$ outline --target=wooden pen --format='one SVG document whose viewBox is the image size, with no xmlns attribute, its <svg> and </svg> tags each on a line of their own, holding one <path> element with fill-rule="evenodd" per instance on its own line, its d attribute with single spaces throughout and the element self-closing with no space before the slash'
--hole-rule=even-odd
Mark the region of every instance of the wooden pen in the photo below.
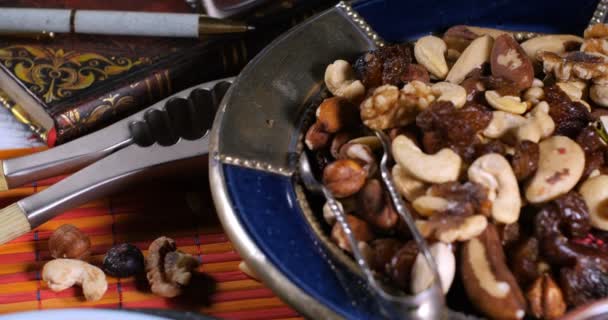
<svg viewBox="0 0 608 320">
<path fill-rule="evenodd" d="M 178 13 L 165 13 L 122 11 L 58 9 L 10 8 L 0 8 L 0 34 L 7 33 L 13 34 L 18 33 L 76 33 L 114 35 L 149 36 L 197 38 L 203 35 L 247 32 L 254 28 L 243 23 L 204 16 L 198 14 Z"/>
</svg>

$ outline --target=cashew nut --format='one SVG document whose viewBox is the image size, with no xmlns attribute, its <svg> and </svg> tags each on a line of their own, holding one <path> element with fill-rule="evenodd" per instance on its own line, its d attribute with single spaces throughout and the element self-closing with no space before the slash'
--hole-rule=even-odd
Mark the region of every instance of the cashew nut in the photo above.
<svg viewBox="0 0 608 320">
<path fill-rule="evenodd" d="M 461 108 L 466 103 L 467 95 L 465 88 L 459 85 L 447 82 L 440 82 L 435 84 L 431 87 L 432 93 L 437 96 L 438 96 L 437 101 L 451 101 L 456 108 Z"/>
<path fill-rule="evenodd" d="M 544 91 L 542 87 L 532 87 L 528 89 L 527 89 L 524 94 L 524 100 L 527 101 L 531 102 L 532 104 L 536 104 L 540 102 L 540 100 L 544 98 Z"/>
<path fill-rule="evenodd" d="M 489 124 L 482 133 L 485 136 L 489 138 L 499 138 L 501 137 L 511 130 L 516 128 L 522 125 L 526 122 L 526 118 L 522 116 L 502 111 L 492 111 L 492 119 Z"/>
<path fill-rule="evenodd" d="M 361 82 L 362 81 L 356 79 L 354 72 L 351 66 L 347 61 L 341 60 L 336 60 L 335 62 L 327 66 L 324 77 L 325 83 L 329 91 L 335 96 L 341 97 L 352 101 L 361 98 L 365 92 L 365 88 Z"/>
<path fill-rule="evenodd" d="M 108 286 L 104 272 L 99 268 L 81 260 L 73 259 L 57 259 L 47 262 L 44 266 L 42 272 L 42 279 L 47 282 L 49 288 L 56 292 L 61 291 L 76 285 L 82 286 L 83 292 L 86 300 L 93 301 L 101 299 L 105 293 Z"/>
<path fill-rule="evenodd" d="M 416 225 L 422 235 L 426 238 L 433 236 L 444 243 L 451 243 L 457 241 L 466 241 L 479 235 L 485 230 L 488 224 L 487 219 L 485 216 L 478 214 L 464 218 L 462 222 L 457 224 L 450 228 L 438 230 L 436 228 L 431 222 L 423 220 L 417 220 Z"/>
<path fill-rule="evenodd" d="M 591 99 L 592 100 L 597 104 L 602 107 L 608 107 L 608 85 L 593 84 L 590 88 L 589 94 Z"/>
<path fill-rule="evenodd" d="M 422 216 L 428 217 L 438 212 L 443 211 L 447 209 L 449 205 L 449 201 L 443 198 L 434 196 L 430 196 L 424 195 L 426 196 L 421 196 L 412 201 L 412 205 L 415 211 L 419 213 Z"/>
<path fill-rule="evenodd" d="M 417 40 L 417 41 L 414 47 L 414 54 L 417 61 L 419 63 L 423 66 L 434 76 L 439 79 L 444 79 L 448 72 L 448 67 L 444 56 L 447 49 L 446 43 L 440 38 L 433 36 L 426 36 Z"/>
<path fill-rule="evenodd" d="M 530 112 L 526 116 L 526 122 L 518 127 L 516 130 L 516 136 L 518 141 L 529 140 L 536 143 L 540 141 L 543 138 L 550 136 L 553 132 L 555 128 L 555 124 L 549 113 L 549 107 L 548 102 L 542 101 Z"/>
<path fill-rule="evenodd" d="M 425 193 L 428 186 L 427 184 L 409 175 L 406 171 L 402 169 L 400 165 L 397 164 L 392 167 L 392 175 L 397 191 L 407 200 L 411 202 L 415 199 L 421 196 Z"/>
<path fill-rule="evenodd" d="M 450 149 L 446 148 L 442 149 L 434 155 L 424 154 L 414 142 L 402 134 L 393 140 L 392 145 L 393 156 L 396 162 L 410 175 L 425 182 L 434 183 L 442 183 L 456 180 L 459 176 L 462 160 L 459 155 Z"/>
<path fill-rule="evenodd" d="M 493 203 L 491 213 L 493 218 L 498 222 L 506 224 L 511 224 L 518 220 L 522 203 L 521 202 L 518 183 L 510 164 L 502 155 L 495 153 L 491 153 L 482 156 L 475 160 L 468 169 L 468 176 L 470 181 L 476 182 L 484 186 L 488 189 L 489 199 Z"/>
<path fill-rule="evenodd" d="M 537 87 L 541 88 L 545 86 L 544 85 L 543 81 L 537 78 L 534 78 L 532 83 L 532 87 Z"/>
<path fill-rule="evenodd" d="M 516 114 L 522 114 L 526 112 L 528 105 L 526 102 L 522 102 L 520 96 L 500 96 L 497 91 L 490 90 L 485 92 L 485 97 L 488 103 L 494 108 L 503 111 L 510 112 Z"/>
<path fill-rule="evenodd" d="M 601 230 L 608 231 L 608 206 L 605 205 L 608 203 L 608 188 L 605 187 L 608 185 L 608 175 L 601 175 L 587 179 L 581 186 L 579 191 L 587 204 L 590 216 L 591 225 Z"/>
<path fill-rule="evenodd" d="M 521 46 L 531 60 L 535 62 L 537 52 L 542 51 L 555 52 L 553 53 L 561 54 L 565 52 L 567 43 L 572 42 L 582 43 L 583 39 L 577 36 L 571 35 L 549 35 L 543 36 L 535 37 L 523 42 Z"/>
<path fill-rule="evenodd" d="M 581 81 L 570 81 L 566 82 L 557 82 L 556 85 L 570 97 L 573 101 L 577 101 L 581 100 L 583 95 L 583 91 L 586 87 L 585 83 Z"/>
<path fill-rule="evenodd" d="M 582 149 L 576 142 L 565 136 L 552 136 L 539 143 L 539 159 L 538 168 L 534 176 L 525 190 L 526 199 L 531 203 L 540 203 L 552 200 L 570 191 L 577 183 L 582 176 L 585 163 L 585 155 Z"/>
<path fill-rule="evenodd" d="M 438 273 L 440 278 L 442 289 L 444 293 L 448 292 L 454 279 L 455 271 L 455 257 L 450 245 L 441 242 L 437 242 L 430 246 L 429 250 L 438 269 Z M 430 267 L 428 266 L 427 262 L 422 253 L 418 253 L 411 271 L 411 289 L 414 294 L 420 293 L 426 289 L 432 284 L 434 277 Z"/>
<path fill-rule="evenodd" d="M 493 37 L 486 35 L 473 40 L 469 45 L 462 53 L 446 77 L 446 81 L 456 84 L 460 84 L 471 71 L 480 67 L 484 63 L 490 61 L 490 57 L 493 44 Z"/>
</svg>

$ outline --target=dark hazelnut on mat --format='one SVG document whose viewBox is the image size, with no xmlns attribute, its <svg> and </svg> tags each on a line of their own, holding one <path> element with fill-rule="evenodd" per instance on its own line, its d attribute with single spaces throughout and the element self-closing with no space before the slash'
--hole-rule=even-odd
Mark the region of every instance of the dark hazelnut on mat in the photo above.
<svg viewBox="0 0 608 320">
<path fill-rule="evenodd" d="M 103 270 L 109 275 L 120 278 L 132 276 L 144 270 L 144 258 L 142 253 L 135 245 L 124 243 L 112 247 L 105 256 L 103 262 Z"/>
<path fill-rule="evenodd" d="M 91 243 L 89 237 L 76 227 L 69 224 L 64 224 L 55 230 L 48 240 L 49 250 L 52 257 L 57 258 L 84 259 L 90 255 L 90 249 Z"/>
</svg>

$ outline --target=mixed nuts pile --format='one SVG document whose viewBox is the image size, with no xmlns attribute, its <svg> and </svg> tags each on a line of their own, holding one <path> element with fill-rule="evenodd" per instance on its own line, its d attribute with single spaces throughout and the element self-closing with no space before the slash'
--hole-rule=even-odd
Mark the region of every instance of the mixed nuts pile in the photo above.
<svg viewBox="0 0 608 320">
<path fill-rule="evenodd" d="M 333 96 L 324 100 L 317 109 L 316 121 L 305 134 L 305 143 L 314 155 L 324 184 L 339 200 L 368 263 L 380 277 L 410 293 L 418 293 L 428 287 L 431 275 L 405 225 L 394 209 L 379 177 L 377 162 L 383 149 L 369 129 L 385 131 L 392 138 L 393 177 L 399 191 L 415 216 L 417 227 L 429 243 L 438 266 L 444 291 L 461 290 L 481 314 L 495 319 L 520 319 L 527 315 L 538 319 L 555 319 L 570 309 L 608 296 L 608 215 L 605 204 L 608 200 L 608 151 L 603 124 L 608 122 L 608 25 L 596 24 L 586 29 L 583 38 L 573 35 L 543 35 L 518 43 L 511 32 L 467 26 L 453 26 L 441 36 L 424 36 L 412 44 L 390 45 L 365 53 L 353 62 L 338 60 L 328 65 L 325 74 L 325 84 Z M 323 217 L 331 227 L 331 238 L 342 250 L 351 251 L 343 231 L 328 208 L 324 206 Z"/>
<path fill-rule="evenodd" d="M 145 271 L 151 291 L 157 295 L 170 298 L 180 295 L 183 289 L 190 281 L 192 274 L 199 264 L 198 258 L 177 250 L 175 243 L 171 238 L 161 237 L 155 240 L 150 244 L 146 259 L 140 250 L 134 245 L 125 243 L 116 245 L 109 249 L 104 258 L 101 269 L 85 261 L 90 255 L 91 242 L 88 236 L 72 225 L 66 224 L 55 230 L 49 239 L 49 251 L 54 259 L 43 265 L 42 278 L 52 291 L 61 291 L 76 285 L 81 286 L 86 300 L 95 301 L 101 299 L 107 290 L 108 285 L 105 274 L 119 278 L 130 277 Z"/>
</svg>

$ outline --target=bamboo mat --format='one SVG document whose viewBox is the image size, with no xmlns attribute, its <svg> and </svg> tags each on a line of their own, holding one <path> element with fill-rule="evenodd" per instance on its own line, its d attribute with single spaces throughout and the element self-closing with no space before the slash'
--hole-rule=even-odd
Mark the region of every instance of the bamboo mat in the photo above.
<svg viewBox="0 0 608 320">
<path fill-rule="evenodd" d="M 94 201 L 65 213 L 42 225 L 31 232 L 0 247 L 0 313 L 63 308 L 95 307 L 104 308 L 157 308 L 195 311 L 220 318 L 235 319 L 286 319 L 297 318 L 298 314 L 286 305 L 261 283 L 242 273 L 238 267 L 241 259 L 224 233 L 216 216 L 206 181 L 198 184 L 176 183 L 150 184 L 136 187 L 111 197 Z M 92 244 L 92 255 L 90 262 L 99 266 L 106 251 L 114 244 L 128 242 L 138 246 L 146 255 L 146 250 L 151 241 L 162 235 L 175 239 L 179 249 L 199 257 L 201 264 L 191 286 L 182 296 L 171 299 L 161 298 L 150 293 L 145 276 L 117 279 L 108 276 L 109 289 L 100 301 L 92 302 L 85 301 L 80 288 L 76 287 L 60 292 L 52 292 L 41 279 L 40 274 L 42 267 L 50 258 L 47 241 L 53 230 L 65 223 L 73 224 L 90 236 Z M 0 206 L 3 207 L 46 188 L 63 177 L 56 177 L 34 183 L 28 186 L 0 192 Z M 21 149 L 17 150 L 0 150 L 0 160 L 34 152 L 41 149 Z"/>
</svg>

